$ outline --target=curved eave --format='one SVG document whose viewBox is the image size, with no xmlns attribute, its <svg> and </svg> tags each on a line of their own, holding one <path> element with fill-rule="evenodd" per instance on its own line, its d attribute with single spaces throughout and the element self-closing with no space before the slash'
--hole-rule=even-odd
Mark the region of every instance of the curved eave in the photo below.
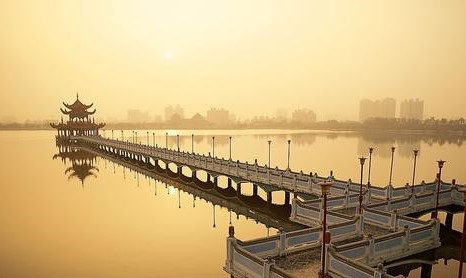
<svg viewBox="0 0 466 278">
<path fill-rule="evenodd" d="M 62 113 L 67 115 L 70 114 L 71 111 L 63 110 L 65 109 L 60 108 L 60 109 Z"/>
</svg>

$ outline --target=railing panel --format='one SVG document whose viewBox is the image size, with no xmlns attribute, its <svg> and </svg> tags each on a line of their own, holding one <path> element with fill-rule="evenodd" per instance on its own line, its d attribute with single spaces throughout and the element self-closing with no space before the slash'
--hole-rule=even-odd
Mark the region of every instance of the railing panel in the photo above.
<svg viewBox="0 0 466 278">
<path fill-rule="evenodd" d="M 263 272 L 264 266 L 251 259 L 240 253 L 235 249 L 233 251 L 233 269 L 237 270 L 238 269 L 248 273 L 248 277 L 253 277 L 262 278 L 262 274 Z"/>
</svg>

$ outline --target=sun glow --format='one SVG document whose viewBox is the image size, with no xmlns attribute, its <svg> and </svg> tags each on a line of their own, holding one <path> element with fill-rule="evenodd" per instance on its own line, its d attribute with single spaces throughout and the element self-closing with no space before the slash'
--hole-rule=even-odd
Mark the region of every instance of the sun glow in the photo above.
<svg viewBox="0 0 466 278">
<path fill-rule="evenodd" d="M 164 54 L 164 58 L 167 60 L 171 60 L 175 57 L 174 56 L 172 51 L 166 51 Z"/>
</svg>

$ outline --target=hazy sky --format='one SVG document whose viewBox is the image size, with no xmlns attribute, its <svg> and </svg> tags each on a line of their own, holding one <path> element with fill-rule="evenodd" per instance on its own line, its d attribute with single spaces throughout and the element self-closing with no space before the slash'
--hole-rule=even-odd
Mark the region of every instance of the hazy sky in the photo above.
<svg viewBox="0 0 466 278">
<path fill-rule="evenodd" d="M 279 106 L 287 109 L 310 108 L 317 112 L 319 118 L 335 115 L 340 119 L 357 119 L 359 99 L 393 97 L 399 101 L 408 98 L 425 99 L 425 114 L 440 117 L 465 116 L 466 92 L 466 0 L 330 1 L 218 0 L 152 1 L 0 1 L 0 118 L 13 115 L 17 120 L 60 117 L 59 107 L 62 100 L 73 102 L 77 90 L 82 100 L 96 103 L 99 116 L 125 118 L 127 109 L 139 109 L 162 115 L 164 106 L 178 103 L 184 107 L 187 116 L 211 107 L 221 107 L 229 109 L 243 118 L 258 114 L 274 115 Z"/>
</svg>

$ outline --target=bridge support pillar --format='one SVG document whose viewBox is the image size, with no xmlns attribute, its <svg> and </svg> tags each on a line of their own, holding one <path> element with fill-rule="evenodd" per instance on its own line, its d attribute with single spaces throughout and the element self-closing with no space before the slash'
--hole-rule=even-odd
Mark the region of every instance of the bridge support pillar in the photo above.
<svg viewBox="0 0 466 278">
<path fill-rule="evenodd" d="M 284 204 L 286 205 L 290 204 L 290 193 L 291 192 L 285 191 L 285 197 Z"/>
<path fill-rule="evenodd" d="M 445 226 L 449 229 L 451 230 L 452 228 L 453 218 L 453 214 L 451 213 L 447 213 L 445 221 Z"/>
<path fill-rule="evenodd" d="M 211 177 L 210 173 L 207 173 L 207 182 L 210 182 L 211 181 Z"/>
<path fill-rule="evenodd" d="M 192 171 L 192 177 L 193 179 L 197 178 L 197 171 Z"/>
<path fill-rule="evenodd" d="M 428 264 L 423 264 L 421 267 L 421 273 L 420 278 L 431 278 L 432 274 L 432 265 Z"/>
<path fill-rule="evenodd" d="M 215 184 L 213 185 L 218 185 L 218 177 L 214 177 L 213 183 Z"/>
<path fill-rule="evenodd" d="M 255 184 L 253 184 L 253 196 L 257 196 L 258 192 L 258 186 Z"/>
<path fill-rule="evenodd" d="M 267 206 L 270 207 L 272 203 L 272 192 L 267 192 Z"/>
<path fill-rule="evenodd" d="M 228 178 L 228 182 L 227 180 L 228 184 L 228 187 L 232 187 L 232 182 L 231 178 Z"/>
<path fill-rule="evenodd" d="M 241 183 L 238 183 L 237 186 L 237 196 L 241 196 Z"/>
</svg>

